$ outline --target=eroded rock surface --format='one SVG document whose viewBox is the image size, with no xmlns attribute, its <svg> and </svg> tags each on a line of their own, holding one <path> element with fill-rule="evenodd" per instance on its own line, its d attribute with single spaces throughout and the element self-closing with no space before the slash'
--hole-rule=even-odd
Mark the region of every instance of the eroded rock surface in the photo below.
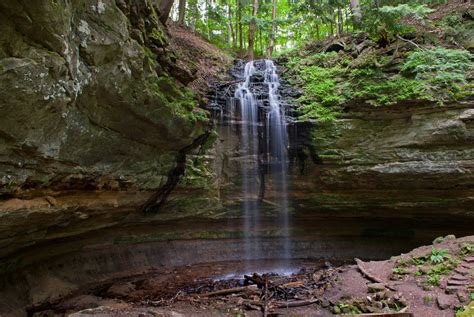
<svg viewBox="0 0 474 317">
<path fill-rule="evenodd" d="M 128 2 L 105 0 L 75 1 L 16 1 L 3 1 L 0 5 L 0 111 L 0 213 L 1 220 L 0 257 L 8 256 L 20 249 L 52 239 L 70 236 L 127 222 L 129 217 L 143 220 L 141 209 L 151 195 L 169 182 L 169 174 L 176 170 L 187 150 L 204 134 L 208 124 L 205 112 L 198 107 L 196 98 L 186 85 L 196 79 L 188 69 L 177 64 L 178 56 L 169 50 L 167 31 L 158 19 L 159 13 L 153 2 L 146 0 Z"/>
</svg>

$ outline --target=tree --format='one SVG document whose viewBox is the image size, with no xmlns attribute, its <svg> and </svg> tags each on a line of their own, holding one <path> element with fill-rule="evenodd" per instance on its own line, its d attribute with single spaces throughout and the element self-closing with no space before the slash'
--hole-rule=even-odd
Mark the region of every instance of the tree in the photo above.
<svg viewBox="0 0 474 317">
<path fill-rule="evenodd" d="M 172 8 L 174 3 L 174 0 L 161 0 L 159 3 L 159 11 L 160 15 L 159 17 L 160 21 L 165 25 L 168 19 Z"/>
<path fill-rule="evenodd" d="M 272 0 L 272 22 L 269 45 L 267 49 L 267 58 L 271 59 L 272 57 L 275 44 L 276 30 L 276 25 L 277 5 L 277 0 Z"/>
<path fill-rule="evenodd" d="M 178 24 L 183 25 L 184 25 L 185 21 L 186 9 L 186 0 L 179 0 L 179 15 Z"/>
<path fill-rule="evenodd" d="M 359 0 L 351 0 L 350 3 L 350 8 L 352 13 L 352 17 L 353 25 L 355 26 L 359 26 L 361 22 L 362 18 L 362 14 L 360 8 Z"/>
<path fill-rule="evenodd" d="M 229 39 L 229 43 L 232 48 L 236 47 L 235 46 L 236 41 L 235 34 L 233 26 L 233 19 L 232 4 L 230 0 L 228 0 L 227 6 L 228 8 L 227 15 L 228 13 L 228 29 L 229 35 L 228 33 Z"/>
<path fill-rule="evenodd" d="M 240 55 L 242 58 L 244 49 L 243 44 L 243 32 L 242 13 L 242 0 L 237 0 L 238 6 L 238 23 L 239 41 L 239 49 Z"/>
<path fill-rule="evenodd" d="M 259 3 L 258 0 L 253 0 L 252 13 L 252 17 L 249 24 L 248 31 L 248 49 L 247 56 L 249 60 L 253 60 L 254 58 L 254 46 L 255 34 L 257 18 L 258 7 Z"/>
</svg>

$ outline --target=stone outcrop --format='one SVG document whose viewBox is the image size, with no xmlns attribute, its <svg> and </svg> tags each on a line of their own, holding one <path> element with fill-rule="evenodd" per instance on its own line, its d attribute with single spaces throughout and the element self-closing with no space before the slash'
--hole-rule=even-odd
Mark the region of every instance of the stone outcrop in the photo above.
<svg viewBox="0 0 474 317">
<path fill-rule="evenodd" d="M 149 0 L 131 1 L 94 0 L 86 1 L 15 1 L 3 1 L 0 5 L 0 141 L 0 214 L 1 220 L 0 257 L 8 256 L 20 249 L 46 241 L 104 228 L 126 222 L 128 218 L 143 221 L 142 207 L 152 194 L 169 183 L 169 176 L 176 172 L 187 151 L 205 141 L 202 137 L 208 127 L 207 115 L 198 105 L 195 97 L 187 85 L 195 79 L 190 71 L 177 63 L 178 56 L 169 49 L 167 30 L 159 20 L 158 8 Z"/>
<path fill-rule="evenodd" d="M 407 103 L 402 105 L 380 108 L 356 106 L 347 109 L 342 119 L 332 123 L 315 123 L 300 127 L 300 131 L 309 131 L 305 134 L 309 140 L 300 139 L 300 144 L 296 146 L 303 154 L 304 167 L 294 175 L 294 189 L 306 195 L 299 195 L 303 209 L 311 208 L 318 212 L 365 216 L 421 218 L 426 216 L 434 220 L 444 218 L 453 220 L 472 219 L 474 202 L 474 150 L 472 146 L 474 139 L 473 102 L 467 102 L 443 106 Z M 308 163 L 313 159 L 315 164 Z"/>
</svg>

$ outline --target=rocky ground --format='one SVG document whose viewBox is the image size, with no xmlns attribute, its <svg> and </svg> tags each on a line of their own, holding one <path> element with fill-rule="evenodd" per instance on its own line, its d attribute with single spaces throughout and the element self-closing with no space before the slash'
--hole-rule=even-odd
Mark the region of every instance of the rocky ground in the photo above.
<svg viewBox="0 0 474 317">
<path fill-rule="evenodd" d="M 237 262 L 231 263 L 218 263 L 156 270 L 124 279 L 110 280 L 83 290 L 65 299 L 30 308 L 29 313 L 35 316 L 52 316 L 65 314 L 72 316 L 182 316 L 197 315 L 260 316 L 264 314 L 281 314 L 323 316 L 338 314 L 351 314 L 401 312 L 412 313 L 416 316 L 450 317 L 463 310 L 473 298 L 474 292 L 474 236 L 456 239 L 453 235 L 437 238 L 432 245 L 420 247 L 408 253 L 393 257 L 388 260 L 366 262 L 356 259 L 354 264 L 319 263 L 315 262 L 294 262 L 300 269 L 286 275 L 274 270 L 277 263 L 259 263 L 259 273 L 245 275 L 240 273 L 246 270 L 245 264 Z M 278 273 L 262 273 L 262 269 L 272 271 Z M 467 310 L 464 316 L 472 316 Z"/>
</svg>

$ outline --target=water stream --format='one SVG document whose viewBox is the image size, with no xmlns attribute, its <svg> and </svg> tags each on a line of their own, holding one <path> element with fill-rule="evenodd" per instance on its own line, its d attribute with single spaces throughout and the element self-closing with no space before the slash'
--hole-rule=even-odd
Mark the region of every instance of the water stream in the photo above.
<svg viewBox="0 0 474 317">
<path fill-rule="evenodd" d="M 240 111 L 240 136 L 242 160 L 241 165 L 244 227 L 245 233 L 245 259 L 257 259 L 261 257 L 261 245 L 259 241 L 259 235 L 261 216 L 261 210 L 260 205 L 265 193 L 273 192 L 271 203 L 278 207 L 279 214 L 277 218 L 282 251 L 281 257 L 286 261 L 291 258 L 289 230 L 287 169 L 288 159 L 287 149 L 288 145 L 287 123 L 284 108 L 280 102 L 279 88 L 280 82 L 275 64 L 270 60 L 248 62 L 243 69 L 242 80 L 237 86 L 232 102 L 226 103 L 231 107 L 227 111 L 232 115 L 237 107 Z"/>
</svg>

